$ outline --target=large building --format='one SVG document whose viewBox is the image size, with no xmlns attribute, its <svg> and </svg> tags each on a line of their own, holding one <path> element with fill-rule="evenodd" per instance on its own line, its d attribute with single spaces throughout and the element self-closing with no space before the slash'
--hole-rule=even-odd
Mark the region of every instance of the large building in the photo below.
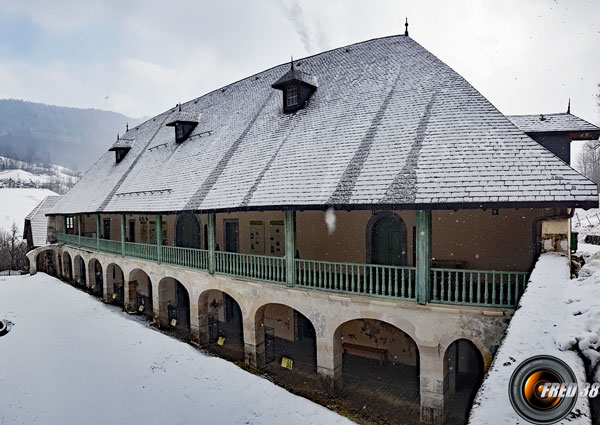
<svg viewBox="0 0 600 425">
<path fill-rule="evenodd" d="M 30 260 L 50 249 L 59 275 L 128 310 L 141 312 L 166 329 L 171 329 L 203 346 L 292 383 L 308 382 L 314 391 L 331 391 L 341 398 L 429 423 L 441 423 L 468 410 L 468 403 L 501 340 L 540 250 L 569 253 L 569 220 L 574 208 L 598 207 L 598 188 L 521 127 L 536 119 L 507 118 L 457 73 L 405 34 L 361 42 L 274 67 L 172 108 L 123 134 L 83 177 L 48 213 L 57 234 L 49 235 L 53 243 L 30 253 Z M 570 115 L 568 133 L 600 134 L 599 129 Z"/>
</svg>

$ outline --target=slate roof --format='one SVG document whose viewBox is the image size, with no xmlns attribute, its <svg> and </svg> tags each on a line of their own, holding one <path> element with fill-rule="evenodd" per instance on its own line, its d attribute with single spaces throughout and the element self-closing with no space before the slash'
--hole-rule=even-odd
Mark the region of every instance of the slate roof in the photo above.
<svg viewBox="0 0 600 425">
<path fill-rule="evenodd" d="M 557 113 L 553 114 L 521 115 L 507 115 L 507 118 L 513 122 L 518 128 L 527 133 L 552 132 L 575 132 L 600 131 L 599 127 L 569 113 Z"/>
<path fill-rule="evenodd" d="M 329 205 L 371 209 L 375 205 L 398 208 L 475 208 L 490 206 L 569 206 L 590 207 L 598 205 L 597 187 L 520 130 L 458 74 L 408 36 L 391 36 L 332 50 L 296 61 L 295 66 L 318 80 L 318 88 L 303 109 L 291 114 L 283 114 L 281 93 L 270 86 L 289 70 L 289 64 L 282 64 L 214 91 L 182 105 L 182 111 L 199 111 L 199 123 L 185 142 L 177 145 L 173 128 L 165 126 L 179 114 L 177 108 L 171 109 L 128 131 L 123 137 L 135 140 L 128 155 L 119 163 L 107 152 L 51 211 L 55 214 L 90 212 L 165 212 L 186 210 L 205 211 L 293 208 L 323 208 Z"/>
<path fill-rule="evenodd" d="M 300 70 L 296 67 L 289 70 L 272 85 L 273 88 L 282 89 L 287 82 L 293 81 L 297 81 L 302 82 L 316 88 L 317 86 L 314 76 L 308 74 Z"/>
<path fill-rule="evenodd" d="M 129 139 L 119 138 L 111 147 L 108 151 L 113 151 L 119 149 L 130 149 L 134 142 L 134 139 Z"/>
<path fill-rule="evenodd" d="M 55 205 L 61 197 L 59 194 L 55 196 L 48 196 L 41 201 L 25 218 L 25 221 L 30 221 L 33 243 L 34 247 L 44 246 L 47 242 L 47 234 L 48 218 L 46 215 Z"/>
</svg>

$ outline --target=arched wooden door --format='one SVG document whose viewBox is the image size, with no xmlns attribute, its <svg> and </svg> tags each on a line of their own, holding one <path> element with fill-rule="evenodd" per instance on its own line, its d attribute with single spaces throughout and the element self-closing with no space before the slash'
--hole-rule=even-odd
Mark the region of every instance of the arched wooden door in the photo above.
<svg viewBox="0 0 600 425">
<path fill-rule="evenodd" d="M 176 246 L 181 247 L 194 248 L 201 249 L 200 225 L 195 215 L 191 213 L 185 213 L 178 216 L 176 226 Z"/>
<path fill-rule="evenodd" d="M 370 259 L 372 264 L 388 265 L 406 265 L 406 227 L 402 219 L 394 213 L 387 213 L 373 217 L 370 226 L 370 252 L 371 254 Z"/>
</svg>

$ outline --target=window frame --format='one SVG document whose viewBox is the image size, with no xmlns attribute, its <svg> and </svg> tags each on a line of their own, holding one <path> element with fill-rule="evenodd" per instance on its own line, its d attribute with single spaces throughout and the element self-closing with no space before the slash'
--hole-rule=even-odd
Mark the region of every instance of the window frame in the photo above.
<svg viewBox="0 0 600 425">
<path fill-rule="evenodd" d="M 289 109 L 295 108 L 299 107 L 299 89 L 297 85 L 291 85 L 287 87 L 285 91 L 286 95 L 286 108 Z M 291 103 L 290 99 L 295 99 L 295 103 Z M 291 92 L 294 91 L 293 95 L 289 92 Z"/>
</svg>

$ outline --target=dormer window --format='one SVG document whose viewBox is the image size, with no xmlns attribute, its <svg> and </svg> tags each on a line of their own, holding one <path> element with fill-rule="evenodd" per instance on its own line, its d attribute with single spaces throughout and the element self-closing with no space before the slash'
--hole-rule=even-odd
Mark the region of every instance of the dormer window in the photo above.
<svg viewBox="0 0 600 425">
<path fill-rule="evenodd" d="M 286 89 L 286 105 L 288 108 L 293 107 L 298 105 L 298 90 L 297 86 L 291 86 Z"/>
<path fill-rule="evenodd" d="M 304 107 L 307 101 L 317 88 L 316 82 L 312 76 L 295 68 L 292 60 L 290 70 L 279 79 L 272 87 L 283 91 L 283 113 L 292 113 Z"/>
<path fill-rule="evenodd" d="M 120 138 L 118 134 L 117 140 L 109 150 L 115 152 L 115 157 L 116 163 L 120 163 L 125 157 L 131 148 L 135 140 L 127 138 L 127 133 L 123 137 L 125 138 Z"/>
<path fill-rule="evenodd" d="M 168 123 L 165 125 L 175 127 L 175 137 L 176 143 L 181 143 L 187 139 L 198 124 L 198 117 L 196 113 L 181 110 L 181 105 L 178 105 L 178 110 L 175 117 Z"/>
</svg>

